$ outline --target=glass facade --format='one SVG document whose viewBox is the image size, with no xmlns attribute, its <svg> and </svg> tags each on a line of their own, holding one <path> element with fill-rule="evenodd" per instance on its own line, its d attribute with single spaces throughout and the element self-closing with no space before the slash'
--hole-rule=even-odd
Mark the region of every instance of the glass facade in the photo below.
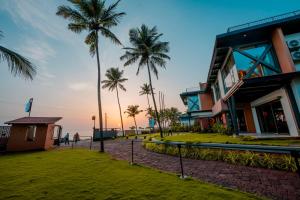
<svg viewBox="0 0 300 200">
<path fill-rule="evenodd" d="M 237 72 L 239 79 L 245 78 L 251 78 L 267 76 L 277 74 L 280 69 L 275 59 L 274 52 L 273 54 L 272 48 L 269 48 L 268 44 L 263 44 L 261 45 L 257 45 L 239 49 L 242 52 L 236 51 L 233 52 L 233 55 L 237 70 Z"/>
<path fill-rule="evenodd" d="M 201 110 L 200 109 L 200 103 L 198 95 L 194 95 L 192 96 L 188 96 L 187 98 L 188 112 L 197 111 Z"/>
</svg>

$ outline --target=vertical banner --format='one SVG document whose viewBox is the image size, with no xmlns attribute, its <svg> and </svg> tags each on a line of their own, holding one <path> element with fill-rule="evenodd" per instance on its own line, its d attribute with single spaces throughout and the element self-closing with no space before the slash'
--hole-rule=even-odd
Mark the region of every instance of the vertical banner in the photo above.
<svg viewBox="0 0 300 200">
<path fill-rule="evenodd" d="M 32 108 L 33 98 L 30 98 L 28 102 L 26 103 L 25 108 L 25 112 L 28 112 L 30 117 L 31 110 Z"/>
<path fill-rule="evenodd" d="M 149 126 L 150 128 L 154 128 L 155 123 L 156 123 L 154 118 L 150 118 L 149 121 Z"/>
</svg>

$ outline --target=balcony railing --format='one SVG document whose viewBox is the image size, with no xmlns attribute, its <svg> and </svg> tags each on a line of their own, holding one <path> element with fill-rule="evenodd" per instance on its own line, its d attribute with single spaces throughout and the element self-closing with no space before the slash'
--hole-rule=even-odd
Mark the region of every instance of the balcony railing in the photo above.
<svg viewBox="0 0 300 200">
<path fill-rule="evenodd" d="M 247 28 L 259 25 L 269 23 L 275 21 L 284 19 L 295 16 L 300 15 L 300 10 L 296 10 L 298 11 L 295 11 L 279 15 L 255 21 L 239 25 L 231 27 L 230 26 L 227 30 L 227 33 L 239 30 L 246 28 Z"/>
</svg>

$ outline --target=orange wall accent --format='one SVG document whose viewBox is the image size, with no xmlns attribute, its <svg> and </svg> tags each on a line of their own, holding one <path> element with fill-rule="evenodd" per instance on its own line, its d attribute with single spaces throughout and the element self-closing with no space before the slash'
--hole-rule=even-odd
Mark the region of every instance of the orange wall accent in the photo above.
<svg viewBox="0 0 300 200">
<path fill-rule="evenodd" d="M 213 105 L 213 103 L 212 98 L 210 93 L 203 93 L 205 94 L 200 94 L 201 110 L 211 110 Z"/>
<path fill-rule="evenodd" d="M 243 108 L 244 110 L 245 119 L 247 127 L 247 131 L 250 132 L 256 132 L 256 130 L 254 122 L 251 108 L 250 103 L 246 103 L 248 104 L 244 104 Z"/>
<path fill-rule="evenodd" d="M 290 53 L 286 43 L 285 40 L 284 35 L 281 28 L 277 28 L 273 31 L 272 36 L 272 42 L 278 59 L 282 72 L 285 73 L 293 72 L 295 71 L 295 67 Z"/>
<path fill-rule="evenodd" d="M 26 138 L 27 125 L 12 125 L 10 132 L 10 136 L 8 140 L 7 147 L 7 151 L 18 151 L 39 150 L 44 150 L 48 149 L 52 147 L 53 143 L 52 135 L 54 126 L 51 128 L 53 126 L 49 125 L 50 127 L 49 129 L 47 125 L 38 125 L 36 131 L 36 137 L 34 141 L 27 141 Z"/>
</svg>

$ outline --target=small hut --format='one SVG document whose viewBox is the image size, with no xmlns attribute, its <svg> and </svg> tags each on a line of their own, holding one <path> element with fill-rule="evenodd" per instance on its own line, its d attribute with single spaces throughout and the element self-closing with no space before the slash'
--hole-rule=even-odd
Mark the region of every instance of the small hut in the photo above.
<svg viewBox="0 0 300 200">
<path fill-rule="evenodd" d="M 6 151 L 18 151 L 41 150 L 46 150 L 52 148 L 54 144 L 54 140 L 57 139 L 59 141 L 61 133 L 61 125 L 56 125 L 54 124 L 62 118 L 60 117 L 24 117 L 6 122 L 5 124 L 11 125 L 10 131 L 10 135 L 6 147 Z M 56 134 L 55 132 L 56 129 Z"/>
</svg>

